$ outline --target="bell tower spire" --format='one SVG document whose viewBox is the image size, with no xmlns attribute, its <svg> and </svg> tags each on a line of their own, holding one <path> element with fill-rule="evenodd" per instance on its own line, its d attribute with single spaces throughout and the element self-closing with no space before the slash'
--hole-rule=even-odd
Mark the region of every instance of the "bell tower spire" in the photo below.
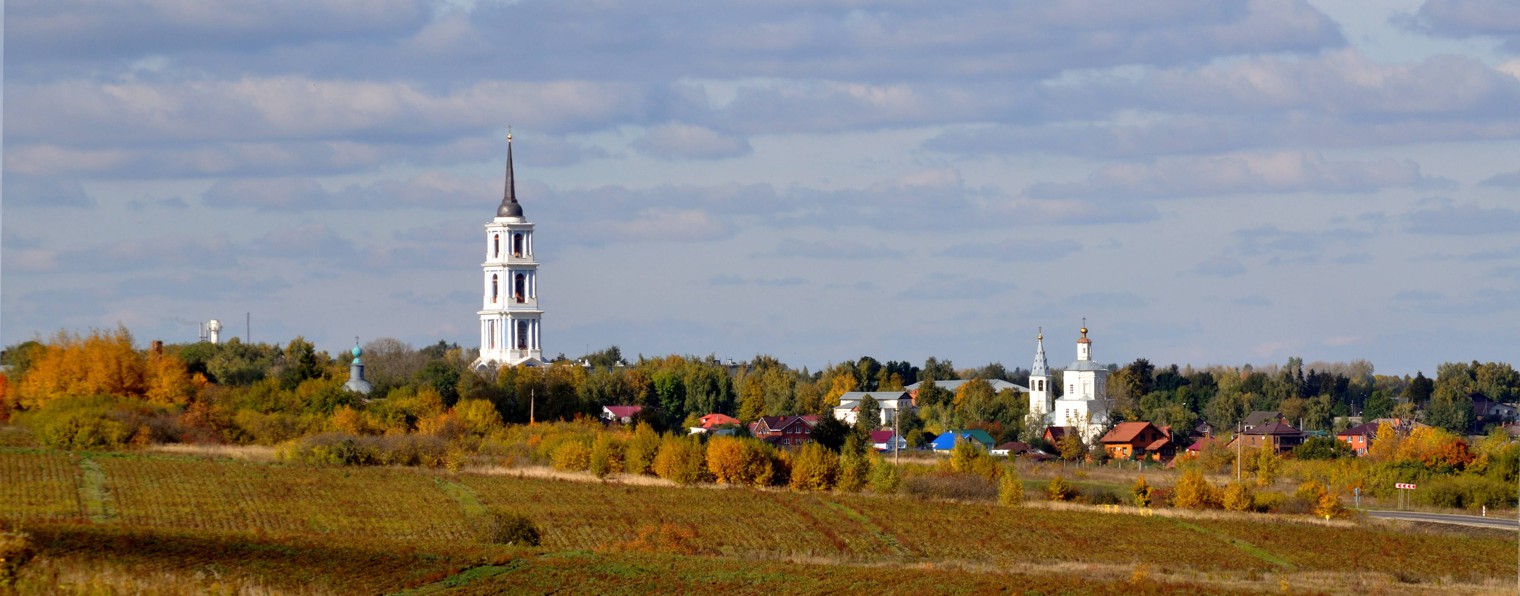
<svg viewBox="0 0 1520 596">
<path fill-rule="evenodd" d="M 509 128 L 507 136 L 507 151 L 503 197 L 497 213 L 497 217 L 523 217 L 523 211 L 521 206 L 518 202 L 515 193 L 515 181 L 512 150 L 512 135 Z"/>
</svg>

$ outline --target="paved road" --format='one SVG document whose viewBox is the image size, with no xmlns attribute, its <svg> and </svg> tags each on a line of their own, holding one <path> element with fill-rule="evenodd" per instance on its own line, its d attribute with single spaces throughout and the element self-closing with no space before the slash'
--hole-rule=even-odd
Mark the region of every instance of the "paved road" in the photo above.
<svg viewBox="0 0 1520 596">
<path fill-rule="evenodd" d="M 1485 517 L 1465 515 L 1430 513 L 1407 511 L 1386 511 L 1370 510 L 1365 512 L 1369 516 L 1378 518 L 1450 524 L 1499 529 L 1516 530 L 1520 524 L 1514 517 Z"/>
</svg>

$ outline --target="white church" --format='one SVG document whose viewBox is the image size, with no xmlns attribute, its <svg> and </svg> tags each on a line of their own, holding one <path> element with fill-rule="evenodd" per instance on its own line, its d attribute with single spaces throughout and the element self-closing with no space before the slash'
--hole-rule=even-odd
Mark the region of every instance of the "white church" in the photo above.
<svg viewBox="0 0 1520 596">
<path fill-rule="evenodd" d="M 1044 426 L 1062 426 L 1076 428 L 1083 440 L 1089 443 L 1106 431 L 1109 424 L 1109 411 L 1106 390 L 1108 367 L 1092 360 L 1091 343 L 1085 321 L 1076 346 L 1077 359 L 1061 372 L 1061 381 L 1064 392 L 1060 398 L 1055 398 L 1043 344 L 1043 332 L 1037 334 L 1037 348 L 1029 379 L 1029 409 L 1031 418 L 1041 421 Z"/>
<path fill-rule="evenodd" d="M 521 365 L 535 366 L 543 364 L 540 332 L 543 311 L 539 308 L 537 292 L 538 263 L 534 259 L 533 224 L 524 217 L 523 210 L 516 198 L 511 144 L 512 136 L 507 134 L 508 142 L 504 193 L 495 217 L 485 225 L 486 256 L 483 264 L 483 291 L 482 308 L 478 312 L 480 320 L 480 354 L 471 366 L 477 369 Z"/>
</svg>

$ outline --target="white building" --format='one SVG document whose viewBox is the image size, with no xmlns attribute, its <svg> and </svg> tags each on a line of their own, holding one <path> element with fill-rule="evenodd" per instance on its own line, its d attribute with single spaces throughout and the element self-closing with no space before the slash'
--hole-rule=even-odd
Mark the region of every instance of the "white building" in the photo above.
<svg viewBox="0 0 1520 596">
<path fill-rule="evenodd" d="M 1088 331 L 1085 325 L 1080 330 L 1081 336 L 1077 341 L 1077 359 L 1062 372 L 1062 385 L 1065 393 L 1058 399 L 1052 399 L 1051 379 L 1043 348 L 1043 333 L 1038 336 L 1037 351 L 1030 378 L 1030 412 L 1042 414 L 1045 425 L 1076 427 L 1085 441 L 1090 442 L 1106 430 L 1110 421 L 1106 391 L 1107 366 L 1094 362 L 1091 356 L 1091 340 L 1087 337 Z"/>
<path fill-rule="evenodd" d="M 504 194 L 495 218 L 485 225 L 486 258 L 483 264 L 483 306 L 478 312 L 480 319 L 480 355 L 472 365 L 477 368 L 511 366 L 520 364 L 537 365 L 542 363 L 541 332 L 542 311 L 539 307 L 537 292 L 537 263 L 534 259 L 533 224 L 524 218 L 522 208 L 516 199 L 511 142 L 509 133 Z"/>
<path fill-rule="evenodd" d="M 833 417 L 849 425 L 854 425 L 857 419 L 859 407 L 864 399 L 868 397 L 876 401 L 880 409 L 880 426 L 890 426 L 899 412 L 913 409 L 912 399 L 906 391 L 878 391 L 876 392 L 851 392 L 843 394 L 840 398 L 840 404 L 833 409 Z"/>
</svg>

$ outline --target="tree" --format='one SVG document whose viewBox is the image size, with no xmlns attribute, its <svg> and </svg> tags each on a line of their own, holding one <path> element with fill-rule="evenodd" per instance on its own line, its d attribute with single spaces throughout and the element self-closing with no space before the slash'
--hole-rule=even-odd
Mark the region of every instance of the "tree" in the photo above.
<svg viewBox="0 0 1520 596">
<path fill-rule="evenodd" d="M 877 429 L 881 426 L 882 418 L 882 409 L 876 400 L 869 394 L 863 397 L 858 406 L 855 427 L 868 433 Z"/>
<path fill-rule="evenodd" d="M 1242 512 L 1254 510 L 1254 496 L 1250 488 L 1244 482 L 1231 482 L 1225 488 L 1222 499 L 1222 505 L 1226 510 Z"/>
<path fill-rule="evenodd" d="M 1078 433 L 1072 430 L 1068 430 L 1057 442 L 1056 446 L 1059 451 L 1060 457 L 1068 461 L 1074 461 L 1084 457 L 1087 453 L 1087 446 L 1082 440 Z"/>
<path fill-rule="evenodd" d="M 1361 415 L 1363 420 L 1369 421 L 1381 418 L 1389 417 L 1395 404 L 1385 391 L 1379 390 L 1373 390 L 1370 396 L 1365 403 Z"/>
<path fill-rule="evenodd" d="M 1154 488 L 1146 482 L 1144 476 L 1139 476 L 1132 486 L 1132 494 L 1134 506 L 1145 508 L 1152 506 Z"/>
<path fill-rule="evenodd" d="M 999 491 L 998 496 L 1000 504 L 1009 507 L 1018 507 L 1023 505 L 1024 497 L 1024 487 L 1022 479 L 1014 466 L 1010 465 L 1004 467 L 999 483 Z"/>
<path fill-rule="evenodd" d="M 1428 378 L 1424 377 L 1423 372 L 1417 372 L 1416 377 L 1410 381 L 1406 388 L 1405 397 L 1418 406 L 1427 402 L 1432 396 L 1434 389 L 1434 382 Z"/>
<path fill-rule="evenodd" d="M 789 486 L 797 490 L 818 491 L 830 490 L 835 485 L 839 472 L 839 456 L 819 443 L 809 443 L 802 446 L 793 462 Z"/>
<path fill-rule="evenodd" d="M 1472 419 L 1473 413 L 1472 399 L 1462 390 L 1462 386 L 1455 384 L 1444 384 L 1437 387 L 1432 395 L 1426 410 L 1426 420 L 1430 425 L 1460 434 L 1466 431 Z"/>
<path fill-rule="evenodd" d="M 852 428 L 832 416 L 824 416 L 813 428 L 811 434 L 812 440 L 832 451 L 838 452 L 844 444 L 847 436 L 851 434 Z"/>
</svg>

